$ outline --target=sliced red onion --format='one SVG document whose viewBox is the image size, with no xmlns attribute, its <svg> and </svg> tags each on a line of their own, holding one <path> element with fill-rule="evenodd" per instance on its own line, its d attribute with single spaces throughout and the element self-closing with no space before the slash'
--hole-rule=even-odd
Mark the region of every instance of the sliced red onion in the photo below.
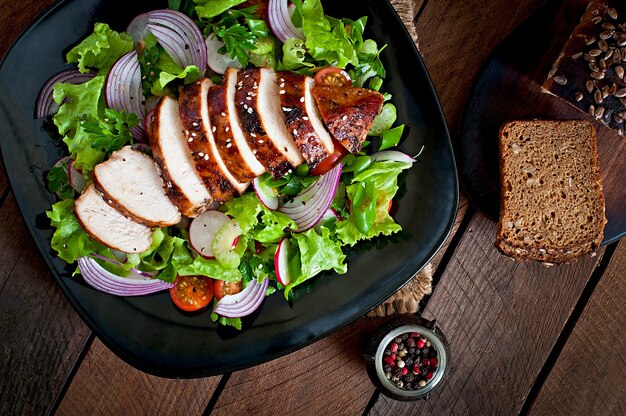
<svg viewBox="0 0 626 416">
<path fill-rule="evenodd" d="M 143 40 L 150 32 L 154 34 L 161 45 L 176 64 L 183 68 L 193 64 L 203 71 L 207 68 L 207 52 L 202 32 L 192 19 L 180 11 L 165 9 L 159 9 L 137 16 L 130 24 L 127 29 L 135 41 Z"/>
<path fill-rule="evenodd" d="M 74 165 L 74 160 L 70 159 L 68 163 L 68 178 L 70 185 L 78 194 L 82 194 L 87 185 L 85 179 L 83 175 Z"/>
<path fill-rule="evenodd" d="M 289 9 L 287 0 L 269 0 L 268 11 L 269 22 L 272 30 L 278 39 L 284 44 L 288 38 L 295 38 L 304 40 L 304 36 L 302 30 L 295 27 L 291 20 L 291 14 Z"/>
<path fill-rule="evenodd" d="M 120 277 L 108 271 L 98 264 L 93 257 L 85 256 L 78 259 L 78 266 L 86 282 L 91 286 L 103 292 L 114 295 L 121 296 L 140 296 L 166 290 L 174 286 L 174 284 L 136 274 L 132 274 L 128 277 Z M 107 260 L 114 262 L 114 260 Z"/>
<path fill-rule="evenodd" d="M 211 34 L 206 38 L 205 42 L 207 49 L 207 60 L 209 68 L 218 74 L 223 75 L 228 67 L 241 68 L 243 67 L 237 58 L 231 58 L 229 54 L 222 54 L 218 52 L 225 44 L 214 35 L 216 34 Z"/>
<path fill-rule="evenodd" d="M 38 96 L 36 104 L 36 118 L 44 117 L 56 113 L 60 105 L 53 100 L 53 88 L 56 83 L 80 84 L 93 78 L 96 75 L 92 73 L 81 73 L 76 69 L 70 69 L 61 72 L 51 77 L 43 86 Z"/>
<path fill-rule="evenodd" d="M 291 218 L 297 224 L 298 228 L 296 232 L 303 232 L 315 226 L 323 217 L 330 206 L 334 198 L 341 175 L 342 168 L 342 164 L 339 164 L 331 170 L 319 178 L 314 184 L 310 186 L 292 200 L 282 206 L 279 210 Z"/>
<path fill-rule="evenodd" d="M 265 297 L 265 294 L 269 284 L 269 279 L 265 278 L 262 283 L 258 283 L 254 278 L 243 291 L 233 295 L 227 295 L 220 299 L 215 307 L 214 312 L 222 316 L 232 318 L 237 318 L 247 316 L 254 312 L 262 303 Z"/>
<path fill-rule="evenodd" d="M 145 118 L 144 98 L 142 90 L 141 75 L 140 65 L 135 51 L 131 51 L 119 58 L 117 62 L 113 65 L 106 79 L 105 92 L 105 98 L 107 106 L 117 111 L 124 111 L 135 114 L 140 118 L 141 123 L 131 129 L 134 138 L 138 141 L 145 141 L 145 135 L 144 128 L 142 123 Z"/>
<path fill-rule="evenodd" d="M 416 162 L 416 159 L 409 155 L 405 153 L 399 151 L 393 150 L 385 150 L 372 154 L 371 157 L 372 162 L 389 161 L 395 161 L 399 162 L 412 163 Z"/>
</svg>

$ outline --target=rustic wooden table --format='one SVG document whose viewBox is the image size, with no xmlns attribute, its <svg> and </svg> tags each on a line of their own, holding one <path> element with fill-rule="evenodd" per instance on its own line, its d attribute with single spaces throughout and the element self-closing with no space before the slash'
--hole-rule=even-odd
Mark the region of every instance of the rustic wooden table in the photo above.
<svg viewBox="0 0 626 416">
<path fill-rule="evenodd" d="M 493 245 L 496 225 L 472 208 L 463 196 L 456 226 L 445 247 L 435 259 L 435 289 L 422 311 L 426 318 L 436 318 L 451 343 L 453 362 L 448 377 L 428 402 L 400 403 L 379 395 L 367 378 L 359 341 L 373 331 L 379 321 L 365 317 L 326 338 L 280 359 L 231 374 L 195 380 L 170 380 L 147 375 L 122 362 L 95 337 L 61 294 L 24 226 L 4 172 L 0 172 L 0 414 L 98 414 L 166 415 L 223 414 L 369 414 L 376 415 L 421 414 L 626 414 L 626 310 L 626 241 L 600 249 L 597 257 L 587 257 L 575 263 L 553 268 L 512 262 L 499 255 Z M 453 135 L 458 135 L 457 127 L 474 78 L 493 49 L 521 22 L 535 10 L 542 0 L 509 1 L 505 0 L 432 0 L 425 6 L 416 26 L 423 55 L 437 90 Z M 0 4 L 0 55 L 4 54 L 14 38 L 55 0 L 28 0 L 21 2 L 2 0 Z"/>
</svg>

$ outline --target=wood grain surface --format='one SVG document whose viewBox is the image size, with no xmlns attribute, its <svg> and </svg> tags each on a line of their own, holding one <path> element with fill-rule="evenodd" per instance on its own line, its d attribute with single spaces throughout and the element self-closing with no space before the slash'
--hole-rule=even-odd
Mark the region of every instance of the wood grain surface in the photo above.
<svg viewBox="0 0 626 416">
<path fill-rule="evenodd" d="M 616 260 L 611 262 L 604 273 L 591 298 L 542 388 L 531 410 L 530 415 L 626 415 L 626 341 L 623 335 L 626 324 L 626 242 L 621 241 L 613 255 Z"/>
<path fill-rule="evenodd" d="M 624 282 L 626 266 L 626 249 L 623 243 L 615 251 L 603 275 L 593 275 L 601 257 L 587 257 L 574 264 L 548 268 L 535 264 L 510 262 L 494 249 L 495 224 L 470 208 L 463 197 L 454 232 L 434 261 L 438 266 L 434 290 L 423 314 L 428 318 L 436 318 L 451 344 L 452 366 L 443 385 L 433 393 L 430 402 L 400 403 L 378 395 L 367 378 L 361 353 L 363 344 L 381 321 L 365 317 L 314 344 L 276 360 L 228 376 L 189 380 L 167 380 L 141 373 L 120 360 L 93 336 L 63 297 L 41 259 L 23 223 L 2 169 L 0 175 L 0 296 L 0 415 L 45 414 L 57 408 L 60 415 L 159 414 L 201 415 L 208 405 L 213 414 L 303 414 L 355 415 L 468 414 L 517 414 L 533 389 L 539 389 L 532 414 L 624 414 Z M 473 80 L 494 48 L 523 20 L 537 8 L 542 0 L 480 2 L 476 0 L 429 0 L 417 25 L 421 50 L 442 103 L 453 137 L 458 136 L 458 125 Z M 0 0 L 0 55 L 25 27 L 54 1 L 12 2 Z M 579 320 L 569 320 L 587 292 L 593 293 Z M 566 325 L 574 327 L 560 354 L 557 341 Z M 551 370 L 544 382 L 537 376 L 543 368 Z M 556 350 L 557 362 L 547 362 Z"/>
<path fill-rule="evenodd" d="M 191 415 L 203 413 L 221 377 L 210 377 L 201 379 L 181 380 L 164 379 L 144 373 L 128 365 L 115 355 L 96 338 L 85 357 L 58 409 L 57 415 L 73 415 L 86 414 L 99 415 L 103 414 L 122 415 Z"/>
</svg>

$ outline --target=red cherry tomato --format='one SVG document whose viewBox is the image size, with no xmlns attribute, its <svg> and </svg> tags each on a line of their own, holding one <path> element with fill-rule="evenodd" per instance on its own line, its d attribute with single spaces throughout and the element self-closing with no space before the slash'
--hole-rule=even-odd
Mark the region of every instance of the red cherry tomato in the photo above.
<svg viewBox="0 0 626 416">
<path fill-rule="evenodd" d="M 241 292 L 242 288 L 242 281 L 234 282 L 228 282 L 221 280 L 217 280 L 215 283 L 215 298 L 219 300 L 223 298 L 224 296 L 229 295 L 235 294 Z"/>
<path fill-rule="evenodd" d="M 348 152 L 340 143 L 334 140 L 334 152 L 321 161 L 315 168 L 309 171 L 309 175 L 318 176 L 323 175 L 335 167 Z"/>
<path fill-rule="evenodd" d="M 172 300 L 177 307 L 184 311 L 190 312 L 199 310 L 207 306 L 213 298 L 214 286 L 214 280 L 208 277 L 202 276 L 177 276 L 173 286 L 170 290 L 170 295 Z"/>
<path fill-rule="evenodd" d="M 318 71 L 314 78 L 315 82 L 320 85 L 325 85 L 341 87 L 348 87 L 352 86 L 352 81 L 350 77 L 347 72 L 339 68 L 332 67 L 328 67 Z"/>
</svg>

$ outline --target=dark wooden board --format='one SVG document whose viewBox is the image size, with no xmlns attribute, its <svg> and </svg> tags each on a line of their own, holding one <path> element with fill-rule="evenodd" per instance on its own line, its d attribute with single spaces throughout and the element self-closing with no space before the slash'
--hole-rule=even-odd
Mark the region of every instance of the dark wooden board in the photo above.
<svg viewBox="0 0 626 416">
<path fill-rule="evenodd" d="M 626 170 L 626 139 L 552 95 L 541 93 L 540 87 L 587 4 L 586 0 L 561 0 L 553 2 L 548 2 L 501 44 L 487 63 L 478 79 L 466 109 L 462 135 L 456 145 L 460 177 L 467 194 L 475 205 L 496 221 L 499 215 L 498 131 L 506 121 L 518 119 L 587 119 L 593 122 L 597 130 L 599 155 L 607 207 L 608 224 L 605 229 L 605 244 L 614 242 L 626 233 L 626 189 L 623 185 L 623 175 Z"/>
<path fill-rule="evenodd" d="M 626 242 L 621 241 L 613 255 L 613 260 L 608 266 L 569 338 L 544 384 L 531 410 L 530 415 L 626 415 L 626 346 L 623 335 L 626 324 Z"/>
<path fill-rule="evenodd" d="M 164 379 L 144 373 L 128 365 L 115 355 L 96 338 L 86 355 L 59 407 L 57 415 L 101 414 L 132 415 L 202 415 L 219 381 L 220 377 L 185 380 Z"/>
<path fill-rule="evenodd" d="M 66 301 L 44 263 L 24 225 L 13 197 L 9 196 L 0 209 L 0 296 L 0 379 L 2 383 L 0 390 L 0 415 L 45 414 L 51 407 L 62 388 L 90 333 L 87 327 Z"/>
<path fill-rule="evenodd" d="M 235 415 L 242 414 L 265 415 L 320 415 L 324 414 L 357 415 L 362 413 L 374 391 L 374 386 L 369 381 L 362 356 L 362 345 L 373 332 L 377 321 L 369 318 L 364 318 L 352 324 L 316 343 L 289 355 L 249 369 L 234 373 L 219 397 L 212 415 Z"/>
<path fill-rule="evenodd" d="M 433 392 L 429 401 L 410 403 L 397 402 L 383 397 L 375 404 L 372 414 L 378 415 L 469 414 L 518 414 L 522 406 L 562 329 L 597 264 L 598 258 L 588 256 L 575 263 L 548 268 L 537 263 L 517 263 L 499 254 L 493 243 L 496 225 L 482 214 L 476 214 L 472 220 L 424 312 L 426 319 L 435 318 L 450 342 L 451 369 L 441 387 Z"/>
</svg>

